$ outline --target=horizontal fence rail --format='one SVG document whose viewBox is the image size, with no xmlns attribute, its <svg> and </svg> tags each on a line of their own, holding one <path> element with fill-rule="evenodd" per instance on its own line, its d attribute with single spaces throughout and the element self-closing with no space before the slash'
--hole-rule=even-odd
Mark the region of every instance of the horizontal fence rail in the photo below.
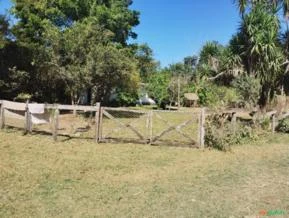
<svg viewBox="0 0 289 218">
<path fill-rule="evenodd" d="M 98 136 L 99 132 L 99 124 L 98 120 L 100 111 L 100 104 L 98 103 L 94 106 L 72 105 L 48 104 L 22 103 L 0 100 L 0 128 L 2 129 L 6 126 L 24 129 L 24 134 L 31 133 L 32 131 L 47 134 L 51 134 L 54 140 L 56 141 L 59 135 L 72 137 L 71 135 L 75 136 L 78 133 L 82 133 L 86 132 L 88 138 L 94 138 L 97 143 L 99 140 Z M 80 115 L 90 113 L 89 117 L 82 116 Z"/>
<path fill-rule="evenodd" d="M 136 110 L 129 108 L 123 108 L 101 107 L 99 102 L 95 106 L 50 104 L 46 104 L 22 103 L 0 100 L 0 130 L 6 126 L 23 129 L 25 134 L 34 132 L 51 135 L 55 142 L 59 136 L 74 138 L 94 139 L 96 143 L 115 142 L 142 143 L 144 144 L 159 145 L 164 144 L 178 146 L 185 146 L 205 148 L 206 125 L 209 120 L 217 117 L 220 127 L 226 123 L 230 123 L 232 130 L 237 131 L 237 127 L 242 121 L 246 126 L 249 121 L 242 117 L 242 111 L 235 110 L 211 111 L 202 108 L 192 111 L 147 110 Z M 289 112 L 284 112 L 278 115 L 277 111 L 271 111 L 266 113 L 254 112 L 250 113 L 249 122 L 255 124 L 259 119 L 269 118 L 271 122 L 270 127 L 274 133 L 279 120 L 289 117 Z"/>
<path fill-rule="evenodd" d="M 17 127 L 23 129 L 25 134 L 34 132 L 50 134 L 55 142 L 59 136 L 75 137 L 81 135 L 86 138 L 93 138 L 96 143 L 117 141 L 133 143 L 131 142 L 155 145 L 164 143 L 179 146 L 186 144 L 189 146 L 200 147 L 204 147 L 204 122 L 200 119 L 204 118 L 204 113 L 201 117 L 201 112 L 168 111 L 156 110 L 137 110 L 126 108 L 121 108 L 101 107 L 99 102 L 94 106 L 50 104 L 41 104 L 21 103 L 6 101 L 0 101 L 0 127 Z M 41 114 L 34 114 L 35 110 L 41 110 Z"/>
</svg>

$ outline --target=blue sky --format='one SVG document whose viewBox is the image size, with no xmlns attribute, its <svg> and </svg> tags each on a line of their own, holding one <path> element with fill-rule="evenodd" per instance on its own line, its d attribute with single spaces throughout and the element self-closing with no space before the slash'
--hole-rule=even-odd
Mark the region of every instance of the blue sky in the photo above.
<svg viewBox="0 0 289 218">
<path fill-rule="evenodd" d="M 239 23 L 239 19 L 238 12 L 232 0 L 134 0 L 132 8 L 141 12 L 140 21 L 140 25 L 134 29 L 138 34 L 138 38 L 135 42 L 143 43 L 147 43 L 153 50 L 156 59 L 160 61 L 162 66 L 166 66 L 172 63 L 175 63 L 182 60 L 185 56 L 197 54 L 204 43 L 210 40 L 216 40 L 223 44 L 227 43 L 238 27 Z M 10 0 L 0 0 L 0 14 L 6 11 L 11 5 Z"/>
<path fill-rule="evenodd" d="M 140 24 L 135 30 L 138 34 L 138 42 L 142 43 L 146 42 L 154 49 L 155 58 L 161 61 L 162 66 L 181 61 L 185 56 L 197 54 L 204 43 L 210 40 L 216 40 L 223 44 L 226 44 L 237 29 L 239 24 L 239 17 L 238 12 L 232 0 L 134 0 L 133 8 L 141 12 Z"/>
<path fill-rule="evenodd" d="M 6 12 L 11 6 L 11 4 L 10 0 L 0 0 L 0 13 L 2 14 Z"/>
</svg>

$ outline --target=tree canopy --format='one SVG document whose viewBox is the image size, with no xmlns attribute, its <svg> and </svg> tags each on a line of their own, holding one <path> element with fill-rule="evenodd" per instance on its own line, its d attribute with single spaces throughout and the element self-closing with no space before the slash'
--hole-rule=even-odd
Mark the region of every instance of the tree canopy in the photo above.
<svg viewBox="0 0 289 218">
<path fill-rule="evenodd" d="M 128 38 L 137 38 L 137 34 L 133 32 L 133 28 L 139 24 L 139 12 L 129 8 L 133 1 L 121 0 L 89 0 L 85 1 L 65 0 L 54 0 L 50 1 L 42 0 L 37 1 L 27 0 L 13 0 L 14 5 L 11 11 L 17 20 L 16 24 L 10 28 L 4 15 L 0 17 L 1 75 L 0 79 L 4 81 L 0 93 L 7 98 L 15 98 L 18 94 L 25 93 L 31 95 L 34 100 L 52 102 L 68 102 L 77 103 L 84 91 L 89 92 L 91 96 L 91 103 L 98 101 L 108 102 L 109 96 L 118 90 L 122 92 L 137 93 L 140 77 L 148 74 L 156 69 L 157 64 L 152 56 L 152 51 L 147 45 L 129 44 Z M 8 32 L 13 36 L 14 40 L 7 40 Z M 14 78 L 23 75 L 18 84 Z M 13 84 L 8 81 L 13 81 L 19 85 L 14 88 Z M 22 53 L 22 58 L 16 58 Z"/>
<path fill-rule="evenodd" d="M 154 59 L 153 50 L 146 44 L 130 44 L 130 39 L 138 37 L 133 28 L 140 23 L 139 12 L 131 9 L 132 0 L 89 0 L 85 1 L 75 0 L 41 0 L 37 1 L 29 0 L 13 0 L 14 5 L 10 12 L 18 20 L 13 26 L 9 25 L 8 16 L 0 15 L 0 95 L 8 99 L 14 99 L 20 96 L 31 96 L 32 100 L 46 102 L 60 102 L 78 104 L 82 95 L 87 94 L 91 104 L 100 101 L 104 104 L 122 105 L 135 103 L 139 93 L 140 87 L 146 87 L 148 92 L 158 103 L 165 102 L 171 103 L 176 101 L 178 89 L 181 85 L 181 95 L 186 92 L 194 92 L 198 94 L 202 104 L 208 104 L 219 92 L 221 101 L 227 89 L 237 90 L 242 96 L 242 100 L 265 106 L 270 102 L 276 93 L 280 93 L 284 89 L 289 94 L 288 80 L 289 76 L 289 34 L 287 30 L 282 29 L 281 23 L 283 18 L 288 23 L 289 2 L 285 0 L 234 0 L 240 12 L 241 21 L 239 27 L 227 45 L 223 45 L 216 41 L 205 42 L 199 53 L 184 57 L 183 61 L 161 68 L 159 63 Z M 228 98 L 232 100 L 234 92 L 228 91 Z"/>
</svg>

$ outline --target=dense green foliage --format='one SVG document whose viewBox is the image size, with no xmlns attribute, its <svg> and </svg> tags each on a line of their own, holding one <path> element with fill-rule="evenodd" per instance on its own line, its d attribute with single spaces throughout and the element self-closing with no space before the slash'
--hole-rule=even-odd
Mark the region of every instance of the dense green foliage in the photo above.
<svg viewBox="0 0 289 218">
<path fill-rule="evenodd" d="M 289 118 L 284 118 L 286 119 L 281 120 L 276 129 L 277 129 L 277 131 L 284 133 L 289 133 Z"/>
<path fill-rule="evenodd" d="M 67 1 L 56 0 L 48 1 L 15 0 L 12 12 L 17 19 L 17 23 L 9 29 L 8 22 L 4 16 L 0 16 L 0 61 L 0 95 L 7 99 L 14 99 L 20 94 L 31 95 L 33 100 L 51 102 L 60 102 L 79 103 L 81 95 L 87 93 L 91 102 L 101 101 L 106 104 L 121 98 L 121 102 L 127 98 L 118 96 L 116 92 L 122 93 L 121 96 L 133 96 L 133 100 L 129 98 L 129 102 L 136 100 L 140 76 L 148 75 L 156 70 L 157 64 L 152 57 L 152 51 L 147 45 L 127 44 L 128 38 L 136 38 L 137 36 L 132 30 L 139 22 L 139 12 L 129 9 L 133 1 L 121 0 L 109 0 L 97 1 L 89 0 L 84 2 L 71 0 Z M 110 99 L 114 95 L 116 99 Z"/>
<path fill-rule="evenodd" d="M 89 0 L 85 1 L 65 0 L 40 1 L 24 0 L 14 0 L 14 5 L 10 13 L 18 20 L 14 26 L 10 26 L 6 16 L 0 14 L 0 97 L 7 99 L 19 99 L 31 97 L 33 100 L 47 102 L 80 103 L 82 95 L 87 95 L 90 103 L 99 101 L 107 105 L 133 105 L 140 96 L 148 93 L 163 109 L 167 105 L 185 104 L 184 93 L 196 93 L 199 98 L 199 105 L 214 107 L 222 107 L 243 106 L 254 107 L 258 105 L 264 107 L 284 88 L 285 92 L 289 93 L 289 70 L 288 66 L 289 52 L 289 33 L 281 28 L 282 19 L 288 17 L 288 0 L 282 0 L 275 1 L 269 0 L 235 0 L 240 12 L 241 22 L 238 30 L 227 45 L 222 45 L 216 41 L 206 42 L 200 50 L 199 54 L 185 57 L 183 61 L 160 69 L 158 62 L 154 60 L 152 49 L 146 44 L 129 44 L 129 39 L 138 37 L 133 28 L 139 24 L 139 12 L 131 9 L 132 0 Z M 282 9 L 284 16 L 279 16 Z M 140 94 L 140 87 L 145 87 Z"/>
<path fill-rule="evenodd" d="M 244 75 L 237 78 L 233 81 L 233 85 L 241 97 L 240 99 L 243 106 L 257 106 L 261 87 L 259 79 L 254 78 L 256 77 L 245 75 Z"/>
<path fill-rule="evenodd" d="M 258 138 L 258 134 L 251 127 L 237 123 L 232 123 L 227 121 L 225 122 L 217 115 L 215 116 L 209 117 L 207 118 L 206 129 L 205 142 L 208 147 L 211 148 L 217 149 L 223 151 L 229 151 L 234 145 L 246 143 L 246 142 L 255 140 Z"/>
</svg>

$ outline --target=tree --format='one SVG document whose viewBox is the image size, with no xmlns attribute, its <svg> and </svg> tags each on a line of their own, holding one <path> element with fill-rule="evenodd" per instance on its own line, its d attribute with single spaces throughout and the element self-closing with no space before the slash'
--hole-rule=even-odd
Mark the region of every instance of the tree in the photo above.
<svg viewBox="0 0 289 218">
<path fill-rule="evenodd" d="M 133 45 L 133 49 L 135 50 L 135 55 L 137 62 L 138 68 L 140 71 L 140 76 L 143 82 L 147 82 L 149 76 L 157 71 L 157 70 L 159 63 L 156 62 L 153 57 L 153 52 L 151 48 L 146 44 L 143 44 L 139 45 Z"/>
<path fill-rule="evenodd" d="M 136 37 L 136 34 L 131 29 L 139 23 L 139 13 L 129 8 L 133 1 L 121 0 L 103 0 L 99 1 L 91 0 L 84 1 L 65 0 L 54 0 L 50 1 L 42 0 L 38 1 L 26 0 L 14 0 L 13 15 L 19 20 L 12 30 L 15 37 L 15 43 L 29 51 L 29 55 L 23 59 L 26 61 L 25 67 L 19 67 L 16 62 L 15 72 L 19 70 L 27 73 L 30 80 L 27 90 L 32 94 L 34 99 L 39 101 L 60 102 L 68 102 L 77 103 L 80 95 L 86 89 L 95 91 L 93 100 L 96 101 L 102 100 L 106 102 L 109 94 L 116 90 L 125 90 L 125 92 L 129 92 L 137 90 L 139 75 L 135 65 L 139 63 L 132 47 L 127 44 L 129 37 Z M 100 87 L 105 90 L 100 91 Z"/>
<path fill-rule="evenodd" d="M 0 16 L 0 49 L 4 47 L 7 42 L 7 37 L 8 37 L 10 33 L 9 32 L 9 23 L 6 17 L 7 16 L 1 15 Z"/>
<path fill-rule="evenodd" d="M 214 63 L 213 63 L 215 59 L 219 59 L 218 58 L 221 54 L 224 47 L 216 41 L 208 41 L 210 42 L 206 42 L 204 46 L 202 48 L 200 52 L 199 59 L 200 64 L 210 64 L 213 68 Z"/>
<path fill-rule="evenodd" d="M 128 38 L 131 37 L 136 38 L 136 34 L 132 30 L 133 27 L 139 24 L 139 12 L 130 9 L 129 7 L 132 3 L 132 1 L 124 0 L 103 0 L 99 1 L 91 0 L 82 1 L 66 0 L 67 1 L 59 0 L 52 0 L 48 1 L 44 0 L 35 1 L 29 0 L 14 0 L 15 5 L 13 10 L 14 14 L 19 21 L 15 27 L 15 32 L 17 36 L 30 41 L 41 41 L 41 37 L 44 30 L 42 23 L 44 20 L 48 20 L 55 26 L 61 29 L 69 28 L 76 22 L 87 18 L 88 17 L 92 17 L 105 29 L 109 30 L 114 33 L 114 41 L 125 45 Z"/>
<path fill-rule="evenodd" d="M 229 83 L 231 79 L 241 73 L 242 73 L 242 69 L 240 61 L 240 57 L 239 54 L 235 53 L 230 46 L 224 46 L 215 41 L 211 42 L 207 42 L 203 47 L 200 53 L 200 60 L 198 65 L 197 70 L 198 77 L 208 77 L 208 80 L 214 81 L 221 78 L 223 83 L 228 83 Z M 228 78 L 228 82 L 227 81 Z"/>
<path fill-rule="evenodd" d="M 171 74 L 165 70 L 158 73 L 151 75 L 148 82 L 147 87 L 149 94 L 153 99 L 155 99 L 159 107 L 163 107 L 161 108 L 165 109 L 166 104 L 170 103 L 169 87 L 171 79 Z"/>
<path fill-rule="evenodd" d="M 189 56 L 185 57 L 183 61 L 185 66 L 187 67 L 185 68 L 193 69 L 197 66 L 198 62 L 198 58 L 199 60 L 198 56 L 194 55 L 195 56 Z"/>
<path fill-rule="evenodd" d="M 239 10 L 239 11 L 243 18 L 246 12 L 250 12 L 252 10 L 260 4 L 266 5 L 267 9 L 269 9 L 274 13 L 279 12 L 277 11 L 283 10 L 283 14 L 285 18 L 288 18 L 289 14 L 289 1 L 287 0 L 234 0 Z"/>
<path fill-rule="evenodd" d="M 94 47 L 90 54 L 88 56 L 88 70 L 91 74 L 91 84 L 95 94 L 94 101 L 100 101 L 108 105 L 110 96 L 114 93 L 118 94 L 118 92 L 136 94 L 138 88 L 139 82 L 139 72 L 137 69 L 136 61 L 126 54 L 130 52 L 126 49 L 119 49 L 113 45 Z"/>
<path fill-rule="evenodd" d="M 278 17 L 275 10 L 271 7 L 273 3 L 266 1 L 255 1 L 251 3 L 251 7 L 249 12 L 243 15 L 243 19 L 238 33 L 233 38 L 230 43 L 231 50 L 235 53 L 238 53 L 246 70 L 248 75 L 259 78 L 261 83 L 260 105 L 265 106 L 273 96 L 278 84 L 281 75 L 284 69 L 283 64 L 285 60 L 282 50 L 278 41 L 280 26 Z"/>
</svg>

